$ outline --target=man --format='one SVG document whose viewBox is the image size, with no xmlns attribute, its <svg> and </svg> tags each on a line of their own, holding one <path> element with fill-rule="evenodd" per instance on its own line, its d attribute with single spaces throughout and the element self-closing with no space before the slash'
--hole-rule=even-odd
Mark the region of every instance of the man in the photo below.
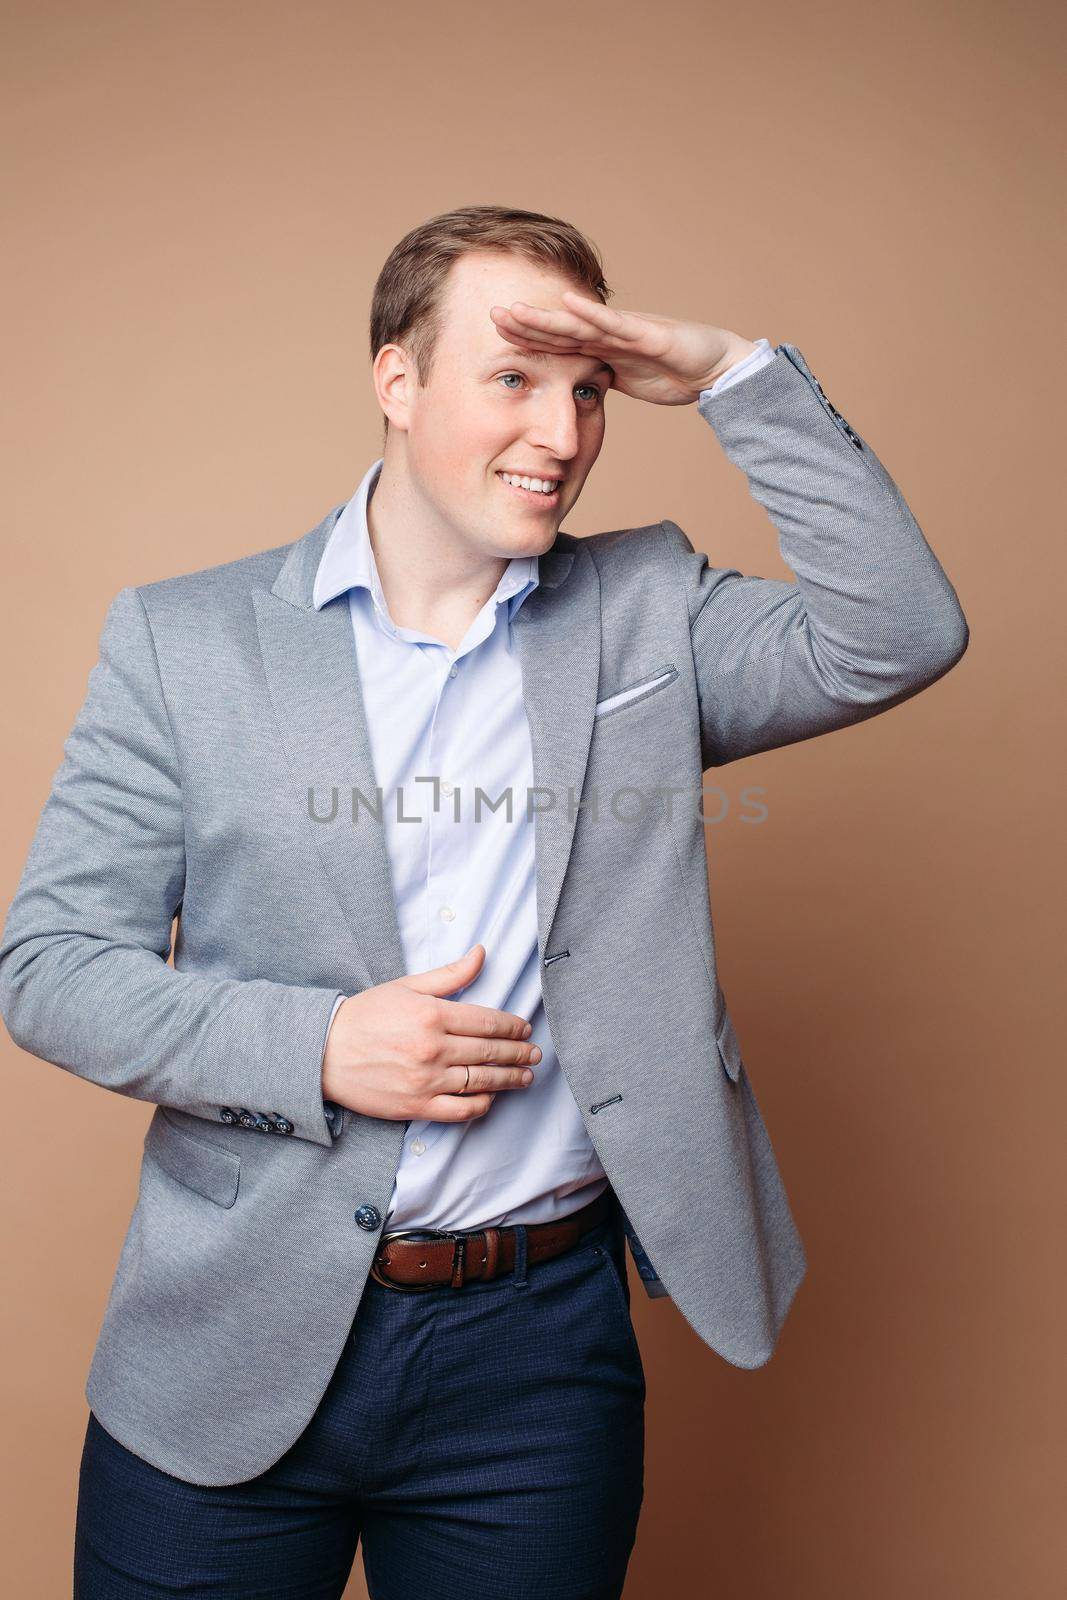
<svg viewBox="0 0 1067 1600">
<path fill-rule="evenodd" d="M 826 398 L 799 351 L 704 324 L 611 309 L 594 247 L 559 219 L 487 205 L 435 217 L 400 241 L 378 277 L 371 320 L 373 374 L 387 441 L 354 494 L 300 540 L 234 562 L 119 592 L 109 611 L 87 698 L 67 743 L 0 945 L 1 1011 L 22 1048 L 108 1088 L 153 1102 L 138 1195 L 90 1373 L 75 1558 L 77 1594 L 341 1595 L 359 1540 L 375 1600 L 428 1596 L 618 1596 L 642 1500 L 644 1375 L 629 1313 L 624 1235 L 648 1294 L 671 1297 L 704 1342 L 740 1368 L 765 1363 L 805 1270 L 805 1258 L 717 976 L 700 800 L 705 769 L 866 719 L 920 692 L 960 659 L 968 630 L 954 591 L 892 480 L 865 440 Z M 775 523 L 796 584 L 713 568 L 672 520 L 578 539 L 560 530 L 602 448 L 608 390 L 657 405 L 696 406 Z"/>
</svg>

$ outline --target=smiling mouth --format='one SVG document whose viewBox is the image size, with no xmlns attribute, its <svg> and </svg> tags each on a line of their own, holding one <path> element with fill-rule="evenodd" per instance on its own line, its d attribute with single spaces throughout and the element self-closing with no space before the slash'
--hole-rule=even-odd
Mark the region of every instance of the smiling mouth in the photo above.
<svg viewBox="0 0 1067 1600">
<path fill-rule="evenodd" d="M 560 485 L 550 492 L 525 488 L 512 482 L 507 482 L 498 470 L 496 477 L 503 487 L 517 497 L 531 504 L 549 508 L 558 504 L 560 495 Z"/>
</svg>

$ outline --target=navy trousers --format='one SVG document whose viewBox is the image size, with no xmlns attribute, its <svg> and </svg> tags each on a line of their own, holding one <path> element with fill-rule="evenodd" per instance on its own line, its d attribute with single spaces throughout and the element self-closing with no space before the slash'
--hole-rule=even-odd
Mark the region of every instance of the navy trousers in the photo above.
<svg viewBox="0 0 1067 1600">
<path fill-rule="evenodd" d="M 316 1412 L 300 1438 L 263 1474 L 233 1486 L 199 1486 L 166 1474 L 127 1450 L 89 1413 L 80 1472 L 74 1563 L 74 1600 L 127 1600 L 148 1596 L 209 1596 L 246 1600 L 339 1600 L 361 1543 L 367 1587 L 377 1600 L 619 1600 L 643 1497 L 645 1376 L 630 1313 L 624 1241 L 615 1207 L 612 1215 L 557 1258 L 528 1266 L 525 1231 L 520 1227 L 515 1269 L 493 1281 L 403 1294 L 369 1279 L 345 1349 Z"/>
</svg>

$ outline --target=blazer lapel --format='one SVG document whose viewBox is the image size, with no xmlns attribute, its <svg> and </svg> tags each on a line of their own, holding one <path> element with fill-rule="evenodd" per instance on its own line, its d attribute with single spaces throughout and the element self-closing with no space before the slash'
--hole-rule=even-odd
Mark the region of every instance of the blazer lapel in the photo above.
<svg viewBox="0 0 1067 1600">
<path fill-rule="evenodd" d="M 580 542 L 566 535 L 572 548 L 554 548 L 539 558 L 539 582 L 512 619 L 513 639 L 522 667 L 523 695 L 531 737 L 534 786 L 550 791 L 552 804 L 534 814 L 538 929 L 541 957 L 545 956 L 570 856 L 591 741 L 600 670 L 601 608 L 598 571 Z M 549 797 L 534 794 L 534 805 L 548 804 Z"/>
<path fill-rule="evenodd" d="M 293 546 L 271 590 L 253 592 L 264 671 L 281 739 L 294 778 L 304 790 L 313 787 L 318 814 L 330 811 L 332 788 L 338 789 L 337 818 L 312 825 L 325 868 L 350 927 L 357 980 L 365 987 L 401 977 L 406 971 L 384 829 L 365 806 L 351 824 L 351 792 L 355 787 L 373 802 L 377 788 L 347 597 L 342 594 L 316 612 L 312 598 L 319 561 L 343 503 Z M 565 535 L 572 548 L 555 546 L 539 558 L 539 582 L 514 615 L 512 639 L 521 664 L 524 702 L 530 728 L 534 786 L 549 791 L 532 802 L 548 806 L 534 817 L 539 943 L 544 957 L 569 860 L 592 734 L 600 664 L 600 595 L 596 567 L 578 542 Z"/>
<path fill-rule="evenodd" d="M 337 815 L 332 822 L 310 823 L 324 866 L 351 929 L 356 981 L 365 988 L 403 976 L 405 968 L 384 829 L 366 806 L 361 806 L 358 823 L 351 822 L 352 789 L 359 789 L 372 806 L 377 789 L 347 597 L 342 594 L 316 612 L 312 600 L 315 572 L 341 504 L 318 527 L 295 544 L 270 591 L 253 591 L 264 670 L 281 737 L 294 779 L 303 791 L 314 788 L 317 815 L 329 815 L 332 789 L 337 788 Z"/>
</svg>

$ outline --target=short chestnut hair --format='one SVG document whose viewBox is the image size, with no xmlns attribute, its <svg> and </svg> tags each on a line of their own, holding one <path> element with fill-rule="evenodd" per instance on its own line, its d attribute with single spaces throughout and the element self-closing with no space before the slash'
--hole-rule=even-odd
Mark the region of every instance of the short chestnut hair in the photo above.
<svg viewBox="0 0 1067 1600">
<path fill-rule="evenodd" d="M 443 291 L 451 266 L 460 256 L 476 251 L 511 252 L 541 266 L 555 269 L 573 282 L 574 286 L 605 303 L 610 295 L 597 247 L 573 226 L 559 218 L 497 205 L 483 204 L 454 209 L 421 223 L 395 245 L 381 270 L 373 291 L 370 319 L 370 350 L 372 363 L 382 346 L 399 342 L 411 353 L 420 386 L 429 382 L 441 322 Z"/>
</svg>

